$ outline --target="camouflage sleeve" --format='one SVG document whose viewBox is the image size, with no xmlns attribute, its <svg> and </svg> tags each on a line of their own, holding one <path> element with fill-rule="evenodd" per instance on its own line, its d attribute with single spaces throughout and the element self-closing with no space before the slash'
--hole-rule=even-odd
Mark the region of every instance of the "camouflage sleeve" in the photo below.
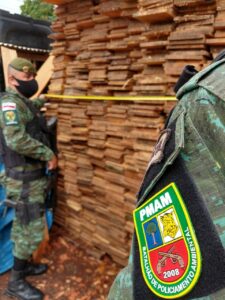
<svg viewBox="0 0 225 300">
<path fill-rule="evenodd" d="M 217 163 L 222 169 L 225 174 L 225 142 L 224 144 L 225 136 L 225 103 L 220 99 L 212 95 L 211 95 L 209 99 L 205 98 L 201 99 L 196 103 L 195 107 L 192 107 L 193 113 L 193 122 L 195 127 L 197 131 L 201 133 L 201 137 L 209 150 L 212 156 L 213 156 Z M 216 141 L 216 147 L 214 146 Z"/>
<path fill-rule="evenodd" d="M 126 267 L 122 269 L 115 279 L 111 287 L 108 295 L 107 300 L 133 300 L 133 284 L 132 280 L 133 260 L 133 250 L 131 245 L 131 250 L 128 263 Z"/>
<path fill-rule="evenodd" d="M 43 107 L 46 101 L 44 99 L 36 98 L 33 100 L 32 101 L 32 102 L 36 108 L 40 108 L 39 109 Z"/>
<path fill-rule="evenodd" d="M 20 107 L 16 101 L 9 100 L 2 102 L 2 107 L 0 113 L 0 119 L 3 132 L 7 146 L 11 149 L 22 155 L 30 157 L 36 159 L 44 161 L 50 161 L 54 154 L 51 149 L 46 146 L 37 140 L 32 138 L 25 130 L 25 126 L 28 120 L 27 111 Z"/>
</svg>

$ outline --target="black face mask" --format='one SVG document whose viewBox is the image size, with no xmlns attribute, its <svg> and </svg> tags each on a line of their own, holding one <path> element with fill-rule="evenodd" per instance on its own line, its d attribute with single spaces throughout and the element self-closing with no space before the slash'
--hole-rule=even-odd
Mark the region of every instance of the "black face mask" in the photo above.
<svg viewBox="0 0 225 300">
<path fill-rule="evenodd" d="M 36 80 L 34 79 L 28 81 L 20 80 L 16 78 L 15 78 L 16 80 L 19 84 L 19 86 L 16 86 L 16 88 L 24 97 L 29 98 L 35 94 L 38 90 L 38 84 Z"/>
</svg>

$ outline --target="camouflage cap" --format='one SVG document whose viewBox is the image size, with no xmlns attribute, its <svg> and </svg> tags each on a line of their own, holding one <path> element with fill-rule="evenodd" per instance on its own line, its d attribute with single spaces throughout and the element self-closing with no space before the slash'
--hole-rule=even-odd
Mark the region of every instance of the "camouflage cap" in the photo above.
<svg viewBox="0 0 225 300">
<path fill-rule="evenodd" d="M 22 58 L 16 58 L 12 60 L 9 65 L 16 70 L 19 71 L 26 73 L 31 73 L 35 74 L 36 72 L 36 70 L 34 66 L 29 60 Z"/>
</svg>

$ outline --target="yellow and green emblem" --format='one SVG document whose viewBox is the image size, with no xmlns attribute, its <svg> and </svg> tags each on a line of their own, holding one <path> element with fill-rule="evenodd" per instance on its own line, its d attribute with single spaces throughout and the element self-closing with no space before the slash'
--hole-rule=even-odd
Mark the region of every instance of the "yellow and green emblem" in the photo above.
<svg viewBox="0 0 225 300">
<path fill-rule="evenodd" d="M 165 299 L 177 299 L 189 293 L 193 288 L 197 282 L 200 276 L 202 263 L 200 250 L 190 218 L 182 197 L 175 183 L 171 183 L 135 210 L 133 214 L 134 218 L 135 227 L 139 245 L 141 267 L 143 276 L 147 285 L 154 294 Z"/>
<path fill-rule="evenodd" d="M 3 113 L 5 124 L 6 125 L 14 125 L 18 124 L 18 118 L 17 111 L 15 110 L 7 110 L 9 111 L 4 111 Z"/>
</svg>

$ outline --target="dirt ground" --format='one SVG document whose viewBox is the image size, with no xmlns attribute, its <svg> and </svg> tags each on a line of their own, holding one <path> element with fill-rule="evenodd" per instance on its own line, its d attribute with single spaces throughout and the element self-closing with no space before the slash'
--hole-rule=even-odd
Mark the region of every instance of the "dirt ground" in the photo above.
<svg viewBox="0 0 225 300">
<path fill-rule="evenodd" d="M 46 274 L 39 276 L 26 278 L 26 279 L 45 293 L 45 300 L 105 300 L 111 285 L 116 275 L 120 269 L 120 266 L 112 262 L 110 258 L 104 257 L 101 261 L 94 258 L 86 253 L 76 245 L 63 238 L 61 231 L 54 228 L 51 233 L 51 238 L 47 253 L 41 261 L 49 265 L 49 269 Z M 0 300 L 6 300 L 13 299 L 4 295 L 4 290 L 8 280 L 9 272 L 0 276 Z"/>
</svg>

